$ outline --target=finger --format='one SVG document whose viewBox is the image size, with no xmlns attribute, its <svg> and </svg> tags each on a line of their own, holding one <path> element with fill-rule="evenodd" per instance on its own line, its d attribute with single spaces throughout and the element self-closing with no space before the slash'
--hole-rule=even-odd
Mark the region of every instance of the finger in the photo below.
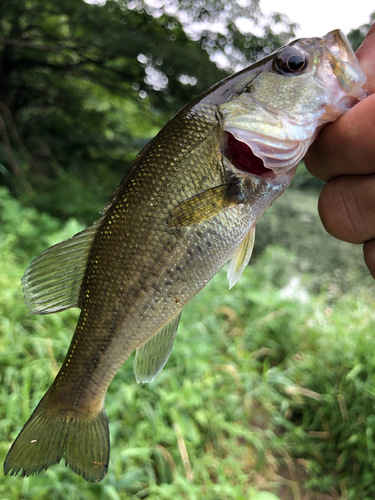
<svg viewBox="0 0 375 500">
<path fill-rule="evenodd" d="M 365 262 L 370 271 L 374 279 L 375 277 L 375 239 L 372 239 L 364 244 L 363 249 Z"/>
<path fill-rule="evenodd" d="M 369 31 L 366 36 L 365 39 L 371 35 L 371 34 L 375 33 L 375 22 L 373 22 L 372 26 L 371 26 Z"/>
<path fill-rule="evenodd" d="M 325 185 L 321 193 L 318 204 L 319 214 L 326 231 L 333 236 L 344 241 L 352 243 L 362 243 L 375 238 L 375 175 L 367 176 L 346 176 L 335 178 Z"/>
<path fill-rule="evenodd" d="M 375 169 L 373 154 L 374 148 L 375 112 L 375 93 L 360 102 L 335 122 L 325 127 L 320 133 L 317 139 L 309 149 L 305 157 L 305 165 L 312 175 L 326 181 L 340 175 L 364 175 L 374 173 Z"/>
<path fill-rule="evenodd" d="M 325 181 L 337 176 L 354 174 L 365 175 L 373 172 L 374 168 L 370 152 L 372 143 L 371 136 L 375 121 L 375 95 L 371 95 L 359 103 L 336 121 L 323 129 L 305 157 L 305 163 L 308 170 L 315 176 Z M 368 91 L 375 94 L 375 23 L 371 28 L 366 38 L 358 50 L 357 55 L 362 69 L 367 77 Z"/>
</svg>

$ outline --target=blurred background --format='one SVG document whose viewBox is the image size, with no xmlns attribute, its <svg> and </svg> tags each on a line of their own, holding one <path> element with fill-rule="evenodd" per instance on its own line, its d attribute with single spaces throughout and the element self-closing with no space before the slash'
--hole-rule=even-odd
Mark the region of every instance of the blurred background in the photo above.
<svg viewBox="0 0 375 500">
<path fill-rule="evenodd" d="M 174 349 L 164 370 L 150 385 L 135 384 L 131 359 L 125 363 L 110 386 L 106 402 L 112 445 L 108 477 L 99 484 L 88 484 L 62 464 L 32 478 L 0 477 L 1 500 L 42 499 L 111 499 L 298 500 L 375 499 L 375 418 L 373 410 L 375 391 L 374 284 L 363 262 L 362 248 L 334 240 L 323 231 L 316 209 L 321 183 L 309 175 L 301 163 L 289 190 L 267 211 L 257 227 L 254 255 L 240 282 L 229 292 L 224 269 L 184 310 Z M 241 0 L 166 0 L 98 1 L 0 0 L 0 460 L 4 459 L 11 443 L 55 376 L 67 350 L 79 314 L 75 310 L 44 317 L 29 315 L 24 305 L 20 280 L 29 262 L 48 246 L 67 238 L 94 222 L 139 151 L 184 104 L 224 77 L 243 68 L 297 36 L 323 36 L 327 30 L 344 27 L 354 48 L 359 46 L 375 17 L 365 1 L 361 12 L 331 19 L 332 25 L 322 31 L 318 24 L 313 34 L 308 23 L 317 14 L 327 22 L 323 1 L 305 7 L 306 20 L 298 27 L 298 4 L 277 2 Z"/>
</svg>

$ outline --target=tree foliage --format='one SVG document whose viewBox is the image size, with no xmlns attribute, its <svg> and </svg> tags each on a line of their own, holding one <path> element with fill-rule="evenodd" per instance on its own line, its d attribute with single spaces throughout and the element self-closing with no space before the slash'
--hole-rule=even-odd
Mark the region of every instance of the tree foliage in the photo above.
<svg viewBox="0 0 375 500">
<path fill-rule="evenodd" d="M 368 32 L 371 26 L 371 25 L 375 20 L 375 12 L 373 12 L 370 16 L 370 18 L 369 23 L 366 23 L 362 25 L 358 28 L 351 30 L 348 35 L 348 38 L 354 50 L 357 50 L 359 46 L 360 46 Z"/>
<path fill-rule="evenodd" d="M 263 15 L 259 6 L 259 0 L 160 0 L 155 8 L 155 2 L 148 3 L 147 0 L 132 0 L 132 5 L 145 10 L 154 16 L 167 12 L 171 13 L 179 19 L 188 35 L 203 47 L 211 57 L 229 70 L 239 70 L 286 43 L 295 35 L 294 31 L 297 25 L 291 22 L 284 14 L 274 13 L 268 16 Z"/>
<path fill-rule="evenodd" d="M 166 7 L 157 11 L 143 2 L 107 0 L 104 4 L 89 4 L 81 0 L 66 0 L 62 2 L 47 0 L 3 0 L 0 5 L 0 180 L 25 201 L 64 219 L 74 214 L 90 222 L 101 206 L 105 203 L 139 150 L 177 110 L 198 94 L 228 74 L 212 61 L 213 54 L 226 49 L 233 68 L 241 53 L 242 65 L 260 55 L 262 50 L 270 50 L 287 39 L 291 33 L 278 37 L 269 31 L 261 47 L 253 36 L 242 34 L 228 16 L 228 12 L 244 13 L 235 2 L 187 2 L 183 0 L 174 4 L 174 10 Z M 186 34 L 188 27 L 201 22 L 214 21 L 220 14 L 221 33 L 208 28 Z M 260 16 L 255 6 L 247 11 L 254 21 Z M 184 24 L 180 18 L 185 13 Z"/>
</svg>

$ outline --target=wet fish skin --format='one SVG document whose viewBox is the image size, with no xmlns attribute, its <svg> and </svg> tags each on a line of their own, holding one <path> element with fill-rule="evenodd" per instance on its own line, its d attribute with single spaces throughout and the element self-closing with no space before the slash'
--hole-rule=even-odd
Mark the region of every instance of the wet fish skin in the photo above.
<svg viewBox="0 0 375 500">
<path fill-rule="evenodd" d="M 291 76 L 283 76 L 281 88 L 267 83 L 280 75 L 274 69 L 275 59 L 283 48 L 247 69 L 220 82 L 183 108 L 141 152 L 104 210 L 103 217 L 91 228 L 45 252 L 30 265 L 24 277 L 26 303 L 33 312 L 43 314 L 78 306 L 81 313 L 67 356 L 55 380 L 28 421 L 10 450 L 4 465 L 5 473 L 31 475 L 59 462 L 63 455 L 74 471 L 91 481 L 101 480 L 107 471 L 109 456 L 109 437 L 104 405 L 105 393 L 116 372 L 131 353 L 137 348 L 135 367 L 137 380 L 144 382 L 153 378 L 166 362 L 173 342 L 182 308 L 228 261 L 246 241 L 251 242 L 240 259 L 242 265 L 250 255 L 253 242 L 253 228 L 265 209 L 286 189 L 293 175 L 297 161 L 314 137 L 315 129 L 324 123 L 325 108 L 330 107 L 330 120 L 344 111 L 333 107 L 330 94 L 320 80 L 313 79 L 324 53 L 324 41 L 312 38 L 308 44 L 295 42 L 291 45 L 301 47 L 309 56 L 309 72 L 304 80 L 306 108 L 308 117 L 306 129 L 301 106 L 303 93 L 296 100 L 296 87 Z M 229 146 L 227 131 L 240 134 L 233 144 L 242 151 L 241 139 L 259 142 L 259 129 L 265 137 L 259 146 L 265 154 L 265 168 L 254 165 L 257 175 L 245 164 L 234 160 L 238 152 Z M 358 89 L 362 84 L 360 80 L 348 83 L 347 92 L 359 97 Z M 293 117 L 280 119 L 275 111 L 284 101 L 284 114 Z M 340 79 L 346 82 L 346 65 L 340 67 Z M 271 108 L 266 109 L 267 93 Z"/>
<path fill-rule="evenodd" d="M 175 207 L 196 194 L 216 186 L 225 185 L 228 177 L 223 169 L 221 159 L 217 152 L 218 130 L 211 128 L 216 117 L 210 108 L 202 114 L 196 113 L 194 122 L 190 119 L 163 131 L 158 141 L 124 183 L 113 204 L 105 215 L 93 243 L 80 298 L 81 314 L 67 359 L 55 384 L 56 404 L 71 407 L 74 393 L 74 407 L 99 409 L 107 387 L 120 366 L 128 356 L 181 311 L 183 307 L 229 259 L 244 237 L 249 227 L 271 202 L 276 192 L 280 195 L 285 185 L 273 189 L 271 197 L 268 181 L 247 179 L 247 198 L 252 198 L 254 182 L 260 199 L 249 211 L 246 204 L 237 204 L 212 219 L 200 222 L 199 226 L 170 226 L 166 220 Z M 189 175 L 179 166 L 189 156 Z M 182 153 L 175 154 L 175 144 L 181 148 Z M 113 276 L 109 283 L 108 268 Z M 191 133 L 184 134 L 188 125 Z M 94 363 L 95 369 L 87 373 Z M 112 350 L 106 348 L 109 342 Z"/>
</svg>

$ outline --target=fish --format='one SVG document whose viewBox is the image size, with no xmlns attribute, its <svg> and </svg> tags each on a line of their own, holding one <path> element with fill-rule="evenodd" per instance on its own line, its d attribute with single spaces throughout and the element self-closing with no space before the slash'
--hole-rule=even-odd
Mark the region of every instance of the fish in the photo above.
<svg viewBox="0 0 375 500">
<path fill-rule="evenodd" d="M 65 463 L 86 480 L 93 482 L 101 481 L 108 471 L 110 445 L 108 425 L 104 404 L 107 388 L 123 363 L 135 350 L 134 371 L 138 383 L 151 382 L 165 366 L 173 346 L 182 309 L 228 261 L 229 287 L 234 286 L 250 259 L 254 243 L 256 223 L 264 212 L 289 185 L 298 164 L 322 127 L 340 116 L 366 96 L 365 77 L 347 40 L 340 30 L 335 30 L 322 37 L 297 39 L 247 68 L 222 80 L 182 108 L 140 153 L 94 224 L 71 238 L 47 249 L 29 265 L 22 279 L 26 305 L 32 314 L 47 314 L 78 307 L 81 312 L 67 355 L 54 381 L 11 446 L 4 464 L 4 474 L 28 476 L 45 470 L 65 457 Z"/>
</svg>

